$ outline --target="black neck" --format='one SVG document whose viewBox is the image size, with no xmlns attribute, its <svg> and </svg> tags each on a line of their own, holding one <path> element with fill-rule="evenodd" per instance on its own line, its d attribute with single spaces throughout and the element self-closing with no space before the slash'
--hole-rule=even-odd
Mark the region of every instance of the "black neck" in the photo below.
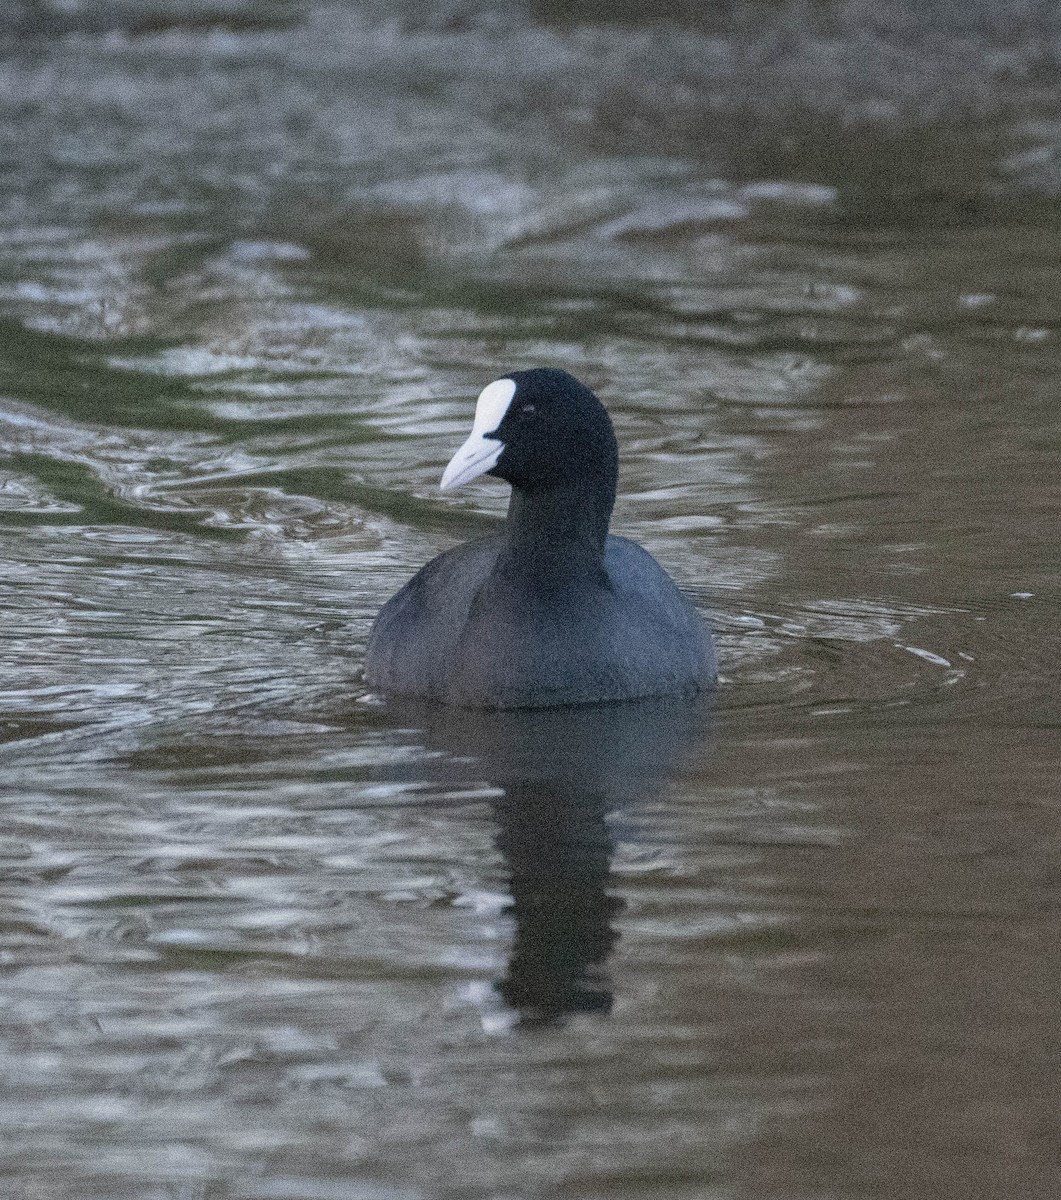
<svg viewBox="0 0 1061 1200">
<path fill-rule="evenodd" d="M 577 571 L 579 566 L 599 569 L 602 565 L 610 518 L 615 496 L 614 483 L 603 487 L 604 481 L 590 477 L 583 479 L 577 484 L 531 493 L 513 487 L 505 527 L 505 536 L 508 548 L 533 571 L 551 571 L 565 567 Z"/>
</svg>

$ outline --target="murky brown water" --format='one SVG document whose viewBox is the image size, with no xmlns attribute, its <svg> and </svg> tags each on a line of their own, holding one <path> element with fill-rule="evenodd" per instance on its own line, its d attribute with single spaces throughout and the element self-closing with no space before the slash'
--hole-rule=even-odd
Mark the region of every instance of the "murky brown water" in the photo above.
<svg viewBox="0 0 1061 1200">
<path fill-rule="evenodd" d="M 1054 1197 L 1058 1160 L 1061 657 L 1061 250 L 1053 205 L 1057 126 L 1053 15 L 1020 5 L 997 27 L 986 7 L 929 16 L 914 61 L 896 3 L 860 24 L 854 9 L 733 9 L 729 25 L 675 6 L 685 25 L 585 25 L 585 9 L 159 3 L 16 5 L 0 24 L 8 53 L 0 69 L 0 815 L 0 1193 L 30 1200 L 400 1200 Z M 624 456 L 616 529 L 643 542 L 689 590 L 716 626 L 724 682 L 712 707 L 659 704 L 559 714 L 472 714 L 378 703 L 358 675 L 371 616 L 420 563 L 501 513 L 505 489 L 489 483 L 444 500 L 435 485 L 481 386 L 508 368 L 565 365 L 610 404 Z"/>
</svg>

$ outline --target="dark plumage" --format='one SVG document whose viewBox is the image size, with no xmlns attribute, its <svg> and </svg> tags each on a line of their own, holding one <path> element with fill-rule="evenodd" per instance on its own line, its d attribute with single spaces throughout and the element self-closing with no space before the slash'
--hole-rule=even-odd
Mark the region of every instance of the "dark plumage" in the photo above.
<svg viewBox="0 0 1061 1200">
<path fill-rule="evenodd" d="M 479 397 L 472 433 L 443 475 L 442 488 L 454 487 L 485 472 L 513 485 L 507 519 L 498 533 L 451 549 L 428 563 L 381 610 L 370 636 L 366 664 L 367 681 L 382 692 L 431 698 L 469 707 L 512 708 L 579 704 L 693 693 L 710 685 L 717 674 L 711 637 L 702 619 L 655 560 L 636 543 L 607 533 L 616 491 L 618 454 L 610 417 L 594 394 L 563 370 L 516 371 L 486 387 Z"/>
</svg>

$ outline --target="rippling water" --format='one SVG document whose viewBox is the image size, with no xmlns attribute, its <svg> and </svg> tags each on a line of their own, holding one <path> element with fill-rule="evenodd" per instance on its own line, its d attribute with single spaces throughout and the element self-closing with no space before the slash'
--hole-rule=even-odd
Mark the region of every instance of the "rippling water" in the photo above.
<svg viewBox="0 0 1061 1200">
<path fill-rule="evenodd" d="M 592 25 L 593 7 L 84 2 L 10 7 L 0 77 L 0 827 L 5 865 L 0 903 L 0 1191 L 34 1200 L 299 1200 L 457 1198 L 1053 1196 L 1057 1134 L 1058 878 L 1061 255 L 1056 234 L 1056 21 L 1040 7 L 1013 5 L 1003 36 L 987 8 L 931 11 L 912 59 L 901 6 L 744 10 L 708 21 L 693 5 L 669 9 L 683 24 Z M 483 714 L 381 703 L 360 682 L 363 644 L 375 610 L 430 555 L 485 528 L 504 510 L 504 488 L 490 482 L 442 499 L 436 481 L 483 384 L 508 369 L 563 364 L 595 388 L 612 410 L 624 457 L 615 528 L 646 544 L 714 622 L 724 680 L 711 707 L 659 704 L 560 714 Z"/>
</svg>

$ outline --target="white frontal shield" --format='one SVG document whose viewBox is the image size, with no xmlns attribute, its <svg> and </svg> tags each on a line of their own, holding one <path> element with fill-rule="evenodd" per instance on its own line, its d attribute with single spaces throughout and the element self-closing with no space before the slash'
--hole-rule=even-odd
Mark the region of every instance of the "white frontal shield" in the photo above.
<svg viewBox="0 0 1061 1200">
<path fill-rule="evenodd" d="M 471 433 L 449 462 L 440 481 L 440 490 L 451 490 L 487 472 L 498 462 L 504 449 L 504 442 L 489 435 L 496 431 L 508 410 L 516 391 L 516 383 L 510 379 L 502 379 L 492 382 L 483 389 L 477 400 Z"/>
</svg>

